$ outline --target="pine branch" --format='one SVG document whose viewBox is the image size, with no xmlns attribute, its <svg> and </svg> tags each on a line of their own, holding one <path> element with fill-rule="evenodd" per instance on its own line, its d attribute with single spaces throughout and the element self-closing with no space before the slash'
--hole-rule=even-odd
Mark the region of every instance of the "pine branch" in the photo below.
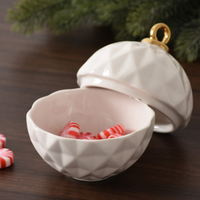
<svg viewBox="0 0 200 200">
<path fill-rule="evenodd" d="M 196 19 L 195 19 L 184 25 L 180 34 L 177 38 L 176 42 L 175 43 L 175 47 L 174 49 L 177 56 L 179 58 L 184 61 L 187 61 L 192 62 L 200 58 L 200 17 Z M 200 12 L 200 9 L 199 10 Z"/>
<path fill-rule="evenodd" d="M 97 8 L 96 9 L 97 14 L 100 22 L 101 21 L 104 23 L 109 24 L 113 23 L 120 18 L 124 16 L 124 14 L 127 15 L 127 10 L 128 10 L 134 5 L 134 1 L 130 0 L 109 0 L 111 1 L 105 0 L 101 0 Z M 123 16 L 120 15 L 123 13 Z"/>
<path fill-rule="evenodd" d="M 79 0 L 75 0 L 77 1 L 72 1 L 72 4 L 68 6 L 67 6 L 60 10 L 56 12 L 55 13 L 51 20 L 47 25 L 47 27 L 51 28 L 55 34 L 58 34 L 63 33 L 72 29 L 76 27 L 81 25 L 83 23 L 91 23 L 95 24 L 98 21 L 95 13 L 97 1 L 83 0 L 85 1 Z"/>
<path fill-rule="evenodd" d="M 16 32 L 20 32 L 25 34 L 28 35 L 32 34 L 35 31 L 37 31 L 43 28 L 46 22 L 50 21 L 53 15 L 56 11 L 61 9 L 63 6 L 67 5 L 72 1 L 68 0 L 42 0 L 44 1 L 38 0 L 21 0 L 17 3 L 15 3 L 15 9 L 9 9 L 8 12 L 7 20 L 10 22 L 14 22 L 13 26 L 12 27 L 12 31 Z"/>
<path fill-rule="evenodd" d="M 128 40 L 133 41 L 131 40 L 135 40 L 139 39 L 135 37 L 127 31 L 126 26 L 126 21 L 128 10 L 128 8 L 122 10 L 117 12 L 118 13 L 117 16 L 113 15 L 114 20 L 113 21 L 111 25 L 113 30 L 115 34 L 115 39 L 118 41 Z"/>
<path fill-rule="evenodd" d="M 100 4 L 98 6 L 96 10 L 98 17 L 98 18 L 101 23 L 99 24 L 109 25 L 111 26 L 115 35 L 115 39 L 118 41 L 127 40 L 136 40 L 137 38 L 135 37 L 126 30 L 126 22 L 127 14 L 131 8 L 135 6 L 135 5 L 139 3 L 137 1 L 129 0 L 112 0 L 108 1 L 106 0 L 102 0 Z"/>
<path fill-rule="evenodd" d="M 13 23 L 12 28 L 13 31 L 20 32 L 29 35 L 36 31 L 42 29 L 45 25 L 49 28 L 56 34 L 63 33 L 79 26 L 84 23 L 89 23 L 97 25 L 107 25 L 111 26 L 115 33 L 115 40 L 140 40 L 149 35 L 149 31 L 153 25 L 159 22 L 164 22 L 170 27 L 172 34 L 171 43 L 175 44 L 175 51 L 180 59 L 184 60 L 193 61 L 200 57 L 200 1 L 198 0 L 147 0 L 76 0 L 20 0 L 15 4 L 15 8 L 8 10 L 7 20 Z"/>
<path fill-rule="evenodd" d="M 179 14 L 182 7 L 183 2 L 179 0 L 175 1 L 171 0 L 165 1 L 167 0 L 144 0 L 146 1 L 141 1 L 141 3 L 139 4 L 130 11 L 127 17 L 127 25 L 126 27 L 129 33 L 136 37 L 141 37 L 141 38 L 145 37 L 153 25 L 157 23 L 162 22 L 166 23 L 170 18 L 175 16 Z"/>
</svg>

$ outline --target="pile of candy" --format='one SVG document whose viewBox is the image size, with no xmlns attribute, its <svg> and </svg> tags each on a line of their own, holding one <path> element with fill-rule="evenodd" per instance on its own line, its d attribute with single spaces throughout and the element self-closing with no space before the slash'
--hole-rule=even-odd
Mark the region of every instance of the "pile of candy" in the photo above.
<svg viewBox="0 0 200 200">
<path fill-rule="evenodd" d="M 92 135 L 90 132 L 85 132 L 87 133 L 80 132 L 80 128 L 79 124 L 73 121 L 70 121 L 63 129 L 60 134 L 60 136 L 67 138 L 77 139 L 90 140 L 108 139 L 119 137 L 120 137 L 125 134 L 125 130 L 123 126 L 123 125 L 120 124 L 112 127 L 100 132 L 97 136 Z"/>
<path fill-rule="evenodd" d="M 0 169 L 3 168 L 9 167 L 9 166 L 13 164 L 14 160 L 14 155 L 12 151 L 6 148 L 4 148 L 6 143 L 6 137 L 4 135 L 0 134 Z"/>
</svg>

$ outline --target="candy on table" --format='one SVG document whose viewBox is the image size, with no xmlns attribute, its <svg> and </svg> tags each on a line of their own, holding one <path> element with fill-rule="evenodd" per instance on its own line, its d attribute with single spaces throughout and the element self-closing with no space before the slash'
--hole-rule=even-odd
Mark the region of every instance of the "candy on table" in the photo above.
<svg viewBox="0 0 200 200">
<path fill-rule="evenodd" d="M 83 133 L 85 132 L 80 132 L 80 133 L 77 139 L 82 139 L 87 136 L 91 136 L 93 135 L 89 132 L 87 132 Z"/>
<path fill-rule="evenodd" d="M 106 139 L 111 135 L 116 133 L 122 135 L 125 133 L 125 130 L 122 124 L 120 124 L 115 126 L 114 126 L 105 130 L 100 132 L 97 136 L 98 139 Z"/>
<path fill-rule="evenodd" d="M 6 148 L 1 148 L 0 151 L 0 169 L 3 168 L 9 167 L 9 166 L 13 164 L 14 160 L 14 155 L 12 151 Z"/>
<path fill-rule="evenodd" d="M 0 134 L 0 148 L 4 148 L 6 143 L 6 137 L 2 134 Z"/>
<path fill-rule="evenodd" d="M 116 133 L 111 135 L 107 138 L 110 139 L 120 137 L 123 135 Z"/>
<path fill-rule="evenodd" d="M 92 135 L 90 136 L 86 136 L 81 139 L 85 140 L 97 140 L 97 137 Z"/>
<path fill-rule="evenodd" d="M 77 139 L 79 135 L 80 129 L 80 128 L 79 124 L 73 121 L 70 121 L 63 129 L 60 134 L 60 136 L 67 138 L 70 138 Z"/>
</svg>

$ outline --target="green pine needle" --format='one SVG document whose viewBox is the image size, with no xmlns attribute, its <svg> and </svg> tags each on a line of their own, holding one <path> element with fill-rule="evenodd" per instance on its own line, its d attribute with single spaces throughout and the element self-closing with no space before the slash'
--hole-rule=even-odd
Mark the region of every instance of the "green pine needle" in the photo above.
<svg viewBox="0 0 200 200">
<path fill-rule="evenodd" d="M 98 25 L 108 25 L 112 27 L 116 40 L 140 40 L 149 35 L 150 28 L 155 24 L 161 22 L 165 23 L 170 27 L 172 35 L 169 45 L 174 44 L 176 54 L 178 58 L 191 62 L 199 58 L 200 58 L 200 1 L 198 0 L 147 0 L 77 0 L 18 0 L 18 2 L 14 4 L 14 8 L 8 10 L 7 20 L 12 23 L 12 31 L 19 32 L 28 35 L 40 30 L 46 26 L 47 28 L 51 29 L 54 34 L 60 34 L 68 31 L 85 23 L 88 23 Z"/>
<path fill-rule="evenodd" d="M 79 26 L 83 23 L 92 23 L 95 21 L 97 21 L 95 11 L 95 5 L 93 1 L 87 1 L 89 0 L 82 1 L 78 0 L 80 1 L 73 1 L 71 5 L 68 5 L 64 7 L 60 10 L 54 13 L 54 14 L 51 19 L 51 20 L 48 21 L 47 26 L 48 27 L 52 29 L 55 34 L 58 34 L 66 32 L 74 28 Z"/>
<path fill-rule="evenodd" d="M 42 0 L 44 1 L 38 0 L 20 0 L 19 2 L 14 4 L 15 5 L 15 9 L 9 9 L 8 12 L 7 20 L 10 22 L 14 22 L 13 26 L 12 27 L 12 31 L 16 32 L 20 32 L 24 34 L 29 35 L 38 30 L 42 29 L 47 22 L 50 21 L 54 13 L 59 10 L 65 5 L 71 3 L 70 0 Z"/>
<path fill-rule="evenodd" d="M 183 29 L 177 39 L 175 43 L 175 47 L 174 49 L 176 54 L 181 60 L 185 61 L 192 62 L 200 58 L 200 18 L 196 19 L 194 19 L 189 23 L 184 26 Z"/>
<path fill-rule="evenodd" d="M 142 37 L 146 36 L 146 33 L 150 30 L 153 25 L 160 22 L 164 22 L 164 23 L 172 16 L 178 15 L 178 8 L 182 2 L 178 0 L 177 1 L 169 0 L 168 1 L 164 0 L 150 0 L 146 1 L 143 1 L 135 7 L 130 11 L 127 17 L 127 25 L 126 27 L 129 33 L 136 37 Z"/>
</svg>

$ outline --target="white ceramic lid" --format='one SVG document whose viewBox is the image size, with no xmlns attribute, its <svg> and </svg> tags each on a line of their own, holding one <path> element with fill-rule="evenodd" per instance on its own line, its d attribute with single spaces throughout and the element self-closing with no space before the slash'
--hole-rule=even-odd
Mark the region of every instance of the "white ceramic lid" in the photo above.
<svg viewBox="0 0 200 200">
<path fill-rule="evenodd" d="M 99 87 L 104 88 L 125 94 L 129 96 L 134 97 L 149 105 L 156 112 L 156 120 L 154 128 L 154 131 L 164 133 L 168 133 L 173 131 L 180 127 L 185 127 L 188 123 L 190 119 L 193 106 L 193 100 L 191 86 L 188 78 L 185 72 L 179 63 L 165 50 L 156 45 L 145 42 L 136 42 L 127 41 L 123 42 L 119 42 L 111 44 L 102 48 L 93 54 L 79 70 L 77 74 L 79 87 Z"/>
</svg>

